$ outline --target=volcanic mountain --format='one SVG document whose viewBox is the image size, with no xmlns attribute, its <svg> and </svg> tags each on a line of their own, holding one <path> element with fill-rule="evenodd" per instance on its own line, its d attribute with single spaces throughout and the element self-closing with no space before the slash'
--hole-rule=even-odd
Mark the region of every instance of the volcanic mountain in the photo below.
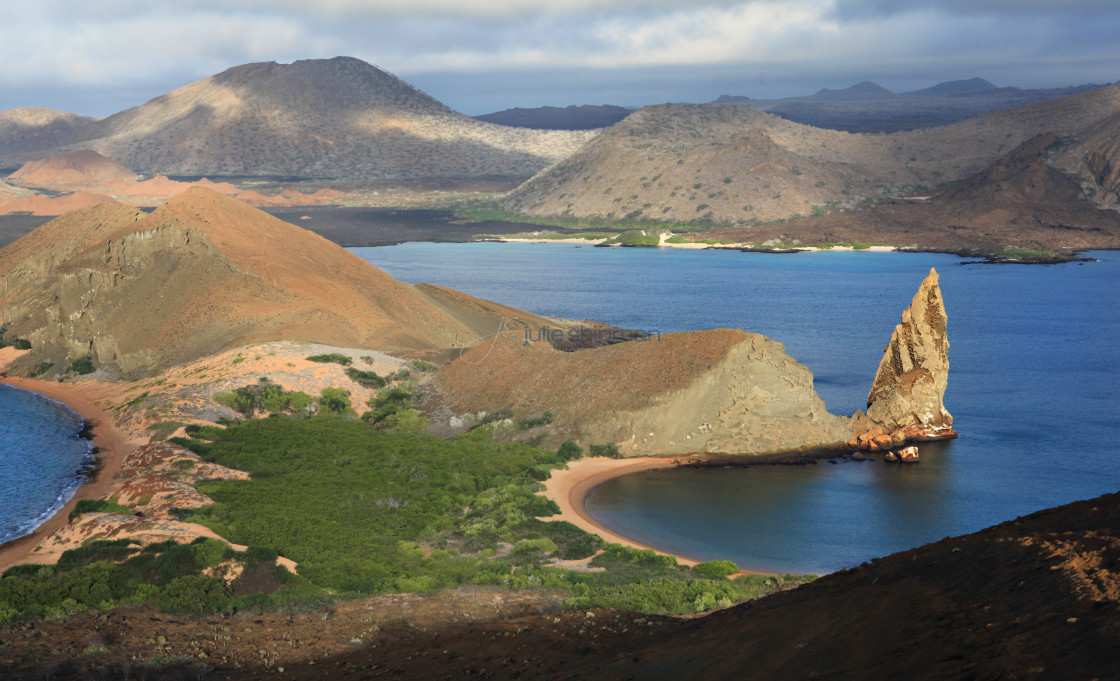
<svg viewBox="0 0 1120 681">
<path fill-rule="evenodd" d="M 115 180 L 132 180 L 136 178 L 136 173 L 95 151 L 87 149 L 26 163 L 7 178 L 25 185 L 43 187 L 59 187 L 98 184 Z"/>
<path fill-rule="evenodd" d="M 1060 137 L 1076 138 L 1099 129 L 1120 111 L 1120 86 L 1111 86 L 1068 97 L 984 115 L 944 127 L 889 135 L 853 134 L 801 125 L 746 107 L 710 105 L 659 105 L 641 109 L 587 143 L 579 152 L 534 177 L 506 197 L 505 207 L 534 215 L 621 218 L 749 224 L 786 219 L 930 187 L 972 176 L 1036 135 L 1052 131 Z"/>
<path fill-rule="evenodd" d="M 139 172 L 196 175 L 279 175 L 317 177 L 343 176 L 388 179 L 498 176 L 526 177 L 575 150 L 591 133 L 518 129 L 488 124 L 458 113 L 388 73 L 355 58 L 339 57 L 327 60 L 302 60 L 291 64 L 255 63 L 234 67 L 75 130 L 60 151 L 91 148 Z M 5 161 L 41 157 L 46 148 L 33 155 L 0 145 L 0 158 Z"/>
<path fill-rule="evenodd" d="M 502 326 L 536 328 L 550 322 L 534 315 L 434 286 L 404 284 L 331 242 L 239 202 L 203 188 L 194 188 L 173 198 L 150 214 L 120 205 L 99 206 L 66 214 L 0 250 L 0 324 L 11 323 L 12 332 L 30 340 L 34 348 L 16 367 L 53 361 L 56 371 L 77 358 L 91 355 L 98 365 L 114 365 L 125 374 L 140 374 L 235 346 L 266 340 L 306 340 L 347 347 L 402 351 L 464 346 Z"/>
</svg>

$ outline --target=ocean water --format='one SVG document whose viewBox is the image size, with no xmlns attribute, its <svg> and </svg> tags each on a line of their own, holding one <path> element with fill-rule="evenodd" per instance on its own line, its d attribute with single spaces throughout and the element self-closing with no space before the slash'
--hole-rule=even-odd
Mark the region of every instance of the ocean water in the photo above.
<svg viewBox="0 0 1120 681">
<path fill-rule="evenodd" d="M 1120 253 L 1095 252 L 1098 262 L 1046 266 L 972 265 L 951 255 L 849 252 L 776 255 L 666 249 L 604 249 L 553 244 L 414 244 L 351 250 L 404 281 L 440 284 L 545 315 L 573 319 L 592 318 L 624 327 L 666 332 L 736 326 L 783 341 L 789 353 L 813 371 L 817 389 L 832 412 L 847 415 L 865 406 L 867 392 L 890 334 L 930 266 L 938 269 L 949 320 L 950 376 L 945 400 L 961 439 L 920 445 L 922 463 L 907 467 L 876 462 L 648 472 L 617 478 L 591 490 L 588 510 L 605 525 L 649 545 L 699 559 L 726 558 L 753 569 L 823 573 L 950 536 L 970 532 L 1044 508 L 1120 490 L 1120 264 Z"/>
<path fill-rule="evenodd" d="M 23 536 L 47 519 L 71 498 L 84 479 L 91 460 L 92 442 L 79 436 L 84 423 L 79 415 L 64 405 L 34 393 L 0 385 L 0 470 L 0 543 Z"/>
</svg>

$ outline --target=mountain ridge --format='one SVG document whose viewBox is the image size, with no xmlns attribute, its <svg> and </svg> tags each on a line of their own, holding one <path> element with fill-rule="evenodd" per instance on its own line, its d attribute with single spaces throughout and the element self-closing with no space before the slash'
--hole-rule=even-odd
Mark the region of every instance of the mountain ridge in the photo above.
<svg viewBox="0 0 1120 681">
<path fill-rule="evenodd" d="M 0 164 L 90 148 L 145 174 L 218 175 L 273 175 L 399 179 L 481 176 L 527 177 L 568 153 L 588 137 L 588 133 L 517 129 L 484 123 L 452 110 L 425 93 L 378 68 L 352 57 L 301 60 L 288 64 L 265 62 L 239 65 L 194 82 L 103 119 L 86 121 L 48 148 L 0 146 Z"/>
</svg>

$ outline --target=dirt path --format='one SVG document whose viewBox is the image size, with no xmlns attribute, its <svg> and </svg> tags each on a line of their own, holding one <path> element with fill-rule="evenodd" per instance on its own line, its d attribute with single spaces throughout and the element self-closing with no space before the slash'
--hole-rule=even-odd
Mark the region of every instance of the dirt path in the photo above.
<svg viewBox="0 0 1120 681">
<path fill-rule="evenodd" d="M 69 514 L 79 500 L 101 497 L 111 492 L 114 484 L 113 478 L 128 453 L 143 443 L 135 440 L 129 440 L 116 426 L 113 420 L 97 403 L 112 396 L 112 388 L 101 384 L 91 383 L 65 384 L 13 377 L 3 377 L 0 381 L 10 386 L 35 392 L 65 404 L 80 414 L 88 423 L 93 424 L 92 438 L 97 451 L 98 464 L 90 478 L 67 504 L 30 534 L 0 546 L 0 571 L 24 559 L 45 538 L 67 524 Z"/>
</svg>

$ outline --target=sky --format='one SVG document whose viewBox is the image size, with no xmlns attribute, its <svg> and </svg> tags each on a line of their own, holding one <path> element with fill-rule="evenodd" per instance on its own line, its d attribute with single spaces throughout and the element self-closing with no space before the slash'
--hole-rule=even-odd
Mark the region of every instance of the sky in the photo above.
<svg viewBox="0 0 1120 681">
<path fill-rule="evenodd" d="M 353 56 L 390 71 L 452 107 L 472 115 L 516 107 L 610 104 L 636 106 L 665 102 L 705 102 L 727 93 L 765 99 L 802 95 L 870 80 L 899 93 L 946 81 L 981 76 L 1000 86 L 1051 87 L 1120 81 L 1120 2 L 1113 0 L 418 0 L 181 0 L 0 0 L 0 110 L 39 105 L 94 116 L 105 116 L 242 63 Z"/>
</svg>

